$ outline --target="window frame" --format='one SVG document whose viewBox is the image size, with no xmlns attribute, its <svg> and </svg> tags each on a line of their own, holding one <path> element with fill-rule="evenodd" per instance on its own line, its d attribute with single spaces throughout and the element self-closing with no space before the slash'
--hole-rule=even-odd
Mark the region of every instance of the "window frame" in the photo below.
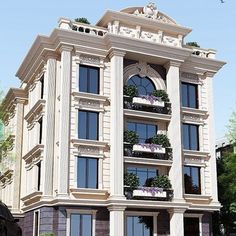
<svg viewBox="0 0 236 236">
<path fill-rule="evenodd" d="M 96 236 L 96 216 L 97 210 L 88 210 L 72 209 L 68 209 L 66 210 L 67 214 L 67 228 L 66 232 L 67 230 L 66 236 L 71 236 L 71 214 L 78 214 L 82 215 L 84 214 L 88 215 L 92 215 L 92 236 Z"/>
<path fill-rule="evenodd" d="M 99 126 L 100 112 L 98 111 L 94 111 L 82 109 L 78 109 L 77 124 L 77 135 L 78 139 L 89 140 L 93 140 L 98 141 L 99 139 Z M 93 139 L 89 138 L 89 118 L 88 114 L 91 113 L 93 113 L 97 115 L 96 124 L 97 125 L 96 130 L 96 139 Z M 85 128 L 86 138 L 81 138 L 79 134 L 80 132 L 79 126 L 80 120 L 80 112 L 82 112 L 86 113 L 86 126 Z"/>
<path fill-rule="evenodd" d="M 39 233 L 40 229 L 39 231 L 40 227 L 40 210 L 36 210 L 34 211 L 33 220 L 33 236 L 39 236 Z M 36 213 L 38 216 L 37 228 L 36 227 Z M 36 231 L 37 230 L 37 233 Z"/>
<path fill-rule="evenodd" d="M 199 109 L 199 99 L 198 84 L 190 83 L 182 81 L 181 82 L 181 103 L 182 107 L 185 107 L 195 109 Z M 196 107 L 194 107 L 190 106 L 191 102 L 190 103 L 191 98 L 190 89 L 189 87 L 191 86 L 195 88 L 195 95 L 194 99 L 195 101 Z M 187 99 L 186 97 L 187 102 L 187 106 L 184 106 L 183 103 L 184 96 L 183 95 L 183 85 L 186 85 L 187 87 Z"/>
<path fill-rule="evenodd" d="M 182 123 L 182 145 L 184 150 L 200 151 L 200 144 L 199 129 L 199 125 L 197 124 L 186 123 Z M 192 136 L 191 132 L 192 134 L 190 127 L 196 127 L 197 135 L 196 134 L 197 139 L 197 143 L 196 144 L 197 148 L 195 149 L 192 148 L 193 145 L 192 140 Z M 187 136 L 188 140 L 188 146 L 190 146 L 186 148 L 184 145 L 185 134 L 184 131 L 184 126 L 188 126 L 188 138 Z"/>
<path fill-rule="evenodd" d="M 78 73 L 78 81 L 77 79 L 78 87 L 78 91 L 80 92 L 94 94 L 98 94 L 99 96 L 100 92 L 100 79 L 101 81 L 100 74 L 100 70 L 101 68 L 97 66 L 88 65 L 84 64 L 79 64 Z M 90 69 L 94 69 L 98 71 L 97 72 L 98 77 L 96 78 L 97 80 L 97 93 L 94 93 L 89 91 L 90 89 L 90 79 L 91 81 L 90 74 Z M 86 91 L 81 91 L 80 87 L 81 83 L 81 74 L 80 70 L 81 68 L 85 68 L 87 69 L 86 86 Z"/>
<path fill-rule="evenodd" d="M 199 236 L 203 236 L 202 227 L 202 220 L 203 214 L 198 214 L 188 213 L 184 213 L 184 218 L 198 218 L 199 220 Z"/>
<path fill-rule="evenodd" d="M 197 168 L 198 170 L 198 183 L 199 181 L 198 191 L 197 193 L 189 192 L 187 193 L 186 190 L 185 175 L 185 170 L 183 171 L 184 175 L 184 192 L 185 194 L 191 194 L 195 195 L 199 196 L 197 195 L 202 195 L 202 182 L 201 173 L 202 175 L 201 171 L 201 167 L 197 166 L 184 165 L 184 169 L 186 168 L 190 168 L 190 176 L 192 179 L 192 168 Z M 191 186 L 191 190 L 193 187 L 194 186 Z"/>
<path fill-rule="evenodd" d="M 76 188 L 81 189 L 92 189 L 94 190 L 99 189 L 99 158 L 91 156 L 78 156 L 80 155 L 76 156 Z M 86 187 L 79 187 L 78 176 L 78 172 L 79 158 L 83 158 L 86 159 L 86 184 L 88 181 L 88 174 L 87 159 L 95 159 L 97 163 L 96 169 L 97 173 L 96 180 L 96 188 Z"/>
</svg>

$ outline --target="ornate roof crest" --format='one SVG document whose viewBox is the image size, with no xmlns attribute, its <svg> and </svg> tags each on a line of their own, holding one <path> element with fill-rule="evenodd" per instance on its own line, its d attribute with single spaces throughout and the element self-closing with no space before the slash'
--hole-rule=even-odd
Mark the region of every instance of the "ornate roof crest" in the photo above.
<svg viewBox="0 0 236 236">
<path fill-rule="evenodd" d="M 147 4 L 148 5 L 144 7 L 142 11 L 144 12 L 139 12 L 138 8 L 137 10 L 135 10 L 134 14 L 137 15 L 142 16 L 153 19 L 157 19 L 158 12 L 156 4 L 152 2 L 151 2 Z"/>
</svg>

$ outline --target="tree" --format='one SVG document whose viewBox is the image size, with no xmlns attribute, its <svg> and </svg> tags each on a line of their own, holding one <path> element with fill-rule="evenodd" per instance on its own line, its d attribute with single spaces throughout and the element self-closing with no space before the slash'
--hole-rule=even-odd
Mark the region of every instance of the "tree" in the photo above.
<svg viewBox="0 0 236 236">
<path fill-rule="evenodd" d="M 86 24 L 90 24 L 90 23 L 87 18 L 83 17 L 79 17 L 81 18 L 76 18 L 75 21 L 78 22 Z"/>
</svg>

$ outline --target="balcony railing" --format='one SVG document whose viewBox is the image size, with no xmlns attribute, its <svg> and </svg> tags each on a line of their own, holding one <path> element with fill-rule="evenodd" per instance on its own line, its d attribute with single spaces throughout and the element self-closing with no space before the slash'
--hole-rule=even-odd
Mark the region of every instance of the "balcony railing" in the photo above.
<svg viewBox="0 0 236 236">
<path fill-rule="evenodd" d="M 167 114 L 171 114 L 171 103 L 167 102 L 159 101 L 154 101 L 152 102 L 147 99 L 140 97 L 134 97 L 124 96 L 124 109 L 129 109 L 143 111 L 156 113 Z"/>
</svg>

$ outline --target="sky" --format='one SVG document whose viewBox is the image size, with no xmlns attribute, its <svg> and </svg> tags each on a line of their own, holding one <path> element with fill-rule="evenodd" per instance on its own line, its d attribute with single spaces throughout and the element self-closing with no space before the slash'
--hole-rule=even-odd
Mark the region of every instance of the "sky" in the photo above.
<svg viewBox="0 0 236 236">
<path fill-rule="evenodd" d="M 60 17 L 64 17 L 72 19 L 79 17 L 86 17 L 93 25 L 99 20 L 107 9 L 118 11 L 125 8 L 133 6 L 145 6 L 150 0 L 88 0 L 84 1 L 78 0 L 69 0 L 65 1 L 59 0 L 45 0 L 35 1 L 25 0 L 17 1 L 9 0 L 0 2 L 0 22 L 1 26 L 0 35 L 0 87 L 6 92 L 11 87 L 19 87 L 20 83 L 15 75 L 22 61 L 38 34 L 43 35 L 48 35 L 52 32 L 53 28 L 57 27 L 57 22 Z M 166 14 L 175 20 L 179 24 L 193 29 L 189 36 L 185 37 L 185 42 L 192 41 L 196 41 L 203 48 L 212 48 L 217 50 L 216 59 L 228 62 L 216 75 L 214 79 L 214 101 L 215 115 L 216 137 L 221 138 L 227 131 L 227 124 L 232 112 L 236 110 L 236 82 L 234 74 L 236 70 L 236 0 L 223 0 L 226 2 L 221 4 L 221 0 L 151 0 L 157 4 L 158 10 Z"/>
</svg>

